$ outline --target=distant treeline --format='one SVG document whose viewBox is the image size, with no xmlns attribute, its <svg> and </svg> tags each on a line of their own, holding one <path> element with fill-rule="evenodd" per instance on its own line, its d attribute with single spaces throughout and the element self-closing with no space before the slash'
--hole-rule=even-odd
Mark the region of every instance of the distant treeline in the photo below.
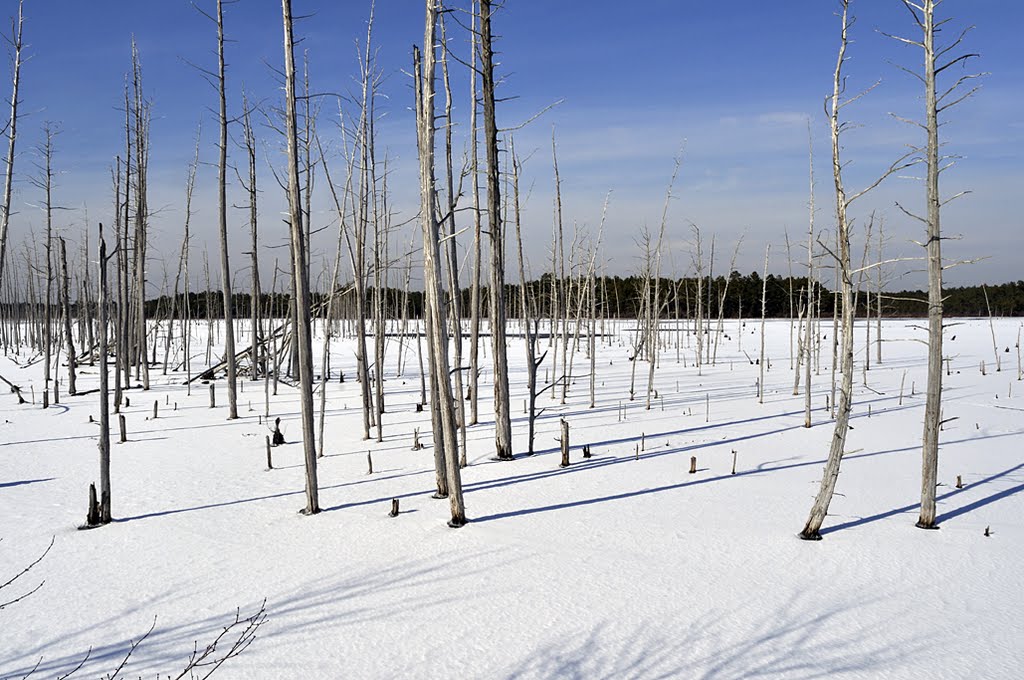
<svg viewBox="0 0 1024 680">
<path fill-rule="evenodd" d="M 762 289 L 765 283 L 765 313 L 768 318 L 789 318 L 806 298 L 807 278 L 769 275 L 764 282 L 757 271 L 745 276 L 735 271 L 728 277 L 705 278 L 700 288 L 705 316 L 717 317 L 721 303 L 725 318 L 760 318 Z M 993 316 L 1024 316 L 1024 281 L 990 286 L 951 287 L 945 290 L 945 314 L 949 316 L 987 316 L 989 307 Z M 599 316 L 606 318 L 637 318 L 641 313 L 645 280 L 637 276 L 621 277 L 598 277 L 594 284 Z M 691 318 L 697 315 L 697 278 L 661 280 L 661 318 Z M 922 317 L 926 315 L 926 291 L 892 291 L 882 290 L 881 312 L 884 317 Z M 423 291 L 382 288 L 387 318 L 422 318 Z M 555 292 L 552 276 L 546 275 L 527 284 L 533 315 L 543 318 L 550 316 Z M 223 315 L 222 296 L 219 291 L 190 293 L 188 305 L 192 318 L 219 318 Z M 175 305 L 168 295 L 147 301 L 146 312 L 149 318 L 166 318 L 174 307 L 174 317 L 181 316 L 185 297 L 180 294 Z M 288 294 L 264 294 L 260 299 L 261 314 L 280 318 L 287 313 L 289 302 Z M 340 287 L 335 296 L 335 315 L 346 318 L 354 315 L 355 297 L 350 285 Z M 812 297 L 822 316 L 832 316 L 834 297 L 828 287 L 811 285 Z M 575 279 L 558 287 L 558 295 L 570 300 L 570 316 L 577 311 L 581 282 Z M 251 296 L 246 293 L 232 295 L 235 317 L 251 317 Z M 507 285 L 506 290 L 509 317 L 521 317 L 519 286 Z M 313 307 L 322 316 L 326 310 L 328 294 L 313 293 Z M 462 290 L 461 308 L 464 316 L 469 316 L 470 294 L 468 288 Z M 862 290 L 858 295 L 858 314 L 864 315 L 869 291 Z M 871 315 L 875 316 L 878 305 L 875 289 L 870 289 Z M 371 309 L 375 302 L 375 290 L 367 288 L 367 303 Z M 487 290 L 482 293 L 482 314 L 487 315 Z M 587 313 L 589 303 L 581 308 Z"/>
<path fill-rule="evenodd" d="M 728 277 L 705 278 L 700 286 L 704 316 L 717 317 L 722 304 L 724 318 L 760 318 L 762 286 L 766 283 L 765 309 L 767 318 L 788 318 L 798 310 L 809 286 L 806 278 L 769 275 L 765 283 L 757 271 L 745 276 L 735 271 Z M 949 316 L 987 316 L 989 307 L 993 316 L 1024 316 L 1024 280 L 991 286 L 950 287 L 945 290 L 945 314 Z M 594 283 L 599 317 L 607 318 L 636 318 L 641 315 L 644 281 L 640 276 L 621 277 L 598 277 Z M 697 278 L 665 279 L 660 282 L 661 318 L 692 318 L 697 316 Z M 923 317 L 926 313 L 926 291 L 882 291 L 881 313 L 886 317 Z M 382 288 L 386 317 L 418 319 L 422 317 L 423 291 Z M 556 288 L 550 274 L 527 283 L 532 315 L 546 318 L 550 316 Z M 188 310 L 193 319 L 220 318 L 224 315 L 221 291 L 189 293 Z M 175 302 L 166 295 L 146 301 L 147 318 L 181 318 L 185 308 L 185 296 L 181 293 Z M 260 299 L 261 316 L 282 317 L 288 313 L 289 294 L 263 294 Z M 355 297 L 350 285 L 344 285 L 335 293 L 335 317 L 350 318 L 354 316 Z M 812 297 L 822 316 L 832 316 L 834 298 L 831 290 L 824 286 L 812 286 Z M 574 316 L 579 306 L 580 281 L 574 279 L 557 287 L 560 298 L 570 300 L 570 316 Z M 251 297 L 247 292 L 231 296 L 235 317 L 251 318 Z M 509 284 L 506 289 L 509 318 L 521 318 L 519 286 Z M 328 293 L 313 293 L 313 308 L 320 317 L 326 312 Z M 26 315 L 31 304 L 4 304 L 4 315 Z M 461 309 L 464 316 L 469 317 L 470 291 L 462 289 Z M 863 289 L 858 295 L 858 314 L 864 315 L 868 295 Z M 870 291 L 872 317 L 878 308 L 876 293 L 873 287 Z M 375 290 L 367 288 L 367 305 L 371 310 L 375 302 Z M 485 288 L 482 295 L 482 314 L 488 314 L 488 294 Z M 584 314 L 588 313 L 588 303 L 581 307 Z M 76 305 L 74 315 L 81 313 Z"/>
</svg>

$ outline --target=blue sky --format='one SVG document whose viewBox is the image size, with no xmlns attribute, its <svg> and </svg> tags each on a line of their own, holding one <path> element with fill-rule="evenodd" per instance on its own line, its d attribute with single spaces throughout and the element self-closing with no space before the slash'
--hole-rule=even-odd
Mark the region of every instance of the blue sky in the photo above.
<svg viewBox="0 0 1024 680">
<path fill-rule="evenodd" d="M 773 271 L 784 272 L 783 233 L 799 241 L 807 230 L 807 121 L 811 122 L 817 177 L 817 229 L 833 225 L 826 119 L 821 104 L 829 91 L 838 35 L 837 3 L 826 0 L 717 3 L 655 0 L 635 6 L 604 0 L 585 2 L 510 1 L 495 17 L 502 83 L 499 126 L 514 127 L 551 102 L 565 101 L 516 134 L 516 147 L 527 159 L 525 227 L 529 258 L 536 273 L 545 265 L 552 222 L 551 133 L 557 133 L 566 229 L 594 235 L 605 195 L 612 191 L 603 247 L 609 273 L 632 273 L 639 267 L 634 241 L 641 225 L 657 229 L 675 154 L 684 151 L 666 231 L 672 246 L 666 270 L 678 275 L 691 272 L 691 223 L 717 239 L 716 271 L 724 271 L 734 243 L 743 235 L 737 269 L 760 269 L 766 243 L 773 244 Z M 180 239 L 185 175 L 197 124 L 203 118 L 202 160 L 215 160 L 214 92 L 184 60 L 215 65 L 215 28 L 185 1 L 119 2 L 28 1 L 24 34 L 31 59 L 24 67 L 13 240 L 20 241 L 42 225 L 37 192 L 27 180 L 37 159 L 34 151 L 43 121 L 59 122 L 57 202 L 76 209 L 59 215 L 61 227 L 77 240 L 86 219 L 110 221 L 110 166 L 123 147 L 120 105 L 132 34 L 138 41 L 154 113 L 150 182 L 153 207 L 153 272 L 175 261 Z M 964 46 L 982 56 L 970 68 L 989 72 L 978 95 L 953 111 L 943 132 L 948 151 L 964 157 L 942 178 L 946 192 L 973 191 L 944 212 L 945 232 L 965 236 L 946 247 L 950 258 L 989 257 L 981 263 L 948 271 L 949 284 L 1024 279 L 1020 250 L 1024 225 L 1015 199 L 1024 186 L 1024 66 L 1012 35 L 1024 16 L 1019 2 L 944 2 L 955 26 L 977 25 Z M 851 92 L 881 81 L 870 95 L 846 111 L 859 126 L 844 138 L 850 189 L 863 185 L 921 137 L 887 115 L 919 116 L 920 87 L 891 63 L 916 66 L 920 55 L 880 35 L 876 29 L 907 35 L 914 27 L 899 0 L 858 0 L 847 69 Z M 378 0 L 375 36 L 384 73 L 380 148 L 387 148 L 394 174 L 391 185 L 398 223 L 415 214 L 417 197 L 409 67 L 412 44 L 422 42 L 423 3 L 411 0 Z M 272 68 L 282 64 L 280 5 L 270 1 L 244 0 L 227 7 L 230 107 L 238 112 L 242 86 L 269 106 L 281 100 Z M 364 35 L 369 2 L 294 1 L 294 12 L 313 15 L 296 27 L 310 56 L 314 91 L 346 94 L 355 90 L 355 41 Z M 860 220 L 872 209 L 885 219 L 892 255 L 916 256 L 920 227 L 896 212 L 893 203 L 920 206 L 924 187 L 910 179 L 891 179 L 858 208 Z M 203 165 L 197 190 L 194 253 L 208 243 L 215 264 L 215 167 Z M 265 169 L 261 202 L 263 243 L 269 246 L 283 241 L 282 197 Z M 239 283 L 248 278 L 240 253 L 248 239 L 244 212 L 230 212 L 234 272 Z M 456 80 L 457 157 L 462 155 L 469 86 L 461 72 Z M 262 169 L 282 161 L 278 139 L 269 127 L 261 127 Z M 325 97 L 320 132 L 337 149 L 337 101 Z M 914 263 L 893 267 L 894 287 L 921 285 Z M 328 196 L 322 190 L 315 200 L 317 225 L 330 223 Z M 452 25 L 453 51 L 468 52 L 467 37 Z M 330 260 L 334 238 L 326 233 L 314 246 Z M 13 15 L 17 4 L 3 0 L 3 16 Z M 394 241 L 406 243 L 415 235 L 408 227 Z M 244 202 L 233 185 L 231 201 Z"/>
</svg>

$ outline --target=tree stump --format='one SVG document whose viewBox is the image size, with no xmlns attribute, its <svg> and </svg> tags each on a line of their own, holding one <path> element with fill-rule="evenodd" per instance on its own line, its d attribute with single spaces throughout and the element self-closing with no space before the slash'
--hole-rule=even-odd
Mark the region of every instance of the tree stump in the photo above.
<svg viewBox="0 0 1024 680">
<path fill-rule="evenodd" d="M 690 468 L 689 473 L 694 475 L 697 471 L 697 460 L 696 456 L 691 456 L 690 461 Z"/>
<path fill-rule="evenodd" d="M 273 470 L 272 460 L 271 447 L 271 440 L 270 435 L 266 435 L 265 439 L 266 443 L 267 470 Z"/>
<path fill-rule="evenodd" d="M 560 467 L 567 467 L 570 465 L 569 454 L 569 425 L 567 421 L 561 418 L 561 438 L 560 442 L 561 450 L 561 458 Z"/>
<path fill-rule="evenodd" d="M 158 400 L 155 400 L 153 406 L 153 418 L 154 420 L 158 418 Z"/>
<path fill-rule="evenodd" d="M 210 404 L 209 408 L 213 409 L 216 405 L 215 392 L 215 386 L 212 382 L 209 386 L 209 390 Z"/>
<path fill-rule="evenodd" d="M 367 456 L 368 470 L 367 475 L 373 475 L 373 468 L 372 455 L 370 451 L 368 451 Z"/>
<path fill-rule="evenodd" d="M 734 475 L 736 474 L 737 452 L 736 450 L 732 450 L 733 458 L 731 474 Z"/>
<path fill-rule="evenodd" d="M 391 509 L 389 513 L 389 517 L 397 517 L 399 513 L 399 499 L 394 497 L 391 501 Z"/>
<path fill-rule="evenodd" d="M 590 445 L 584 445 L 583 447 L 582 454 L 584 459 L 590 459 L 592 454 L 591 455 Z"/>
<path fill-rule="evenodd" d="M 91 483 L 89 486 L 89 494 L 87 514 L 86 525 L 88 527 L 98 526 L 100 523 L 100 511 L 95 484 Z"/>
<path fill-rule="evenodd" d="M 272 445 L 275 446 L 283 445 L 285 442 L 283 434 L 280 430 L 280 418 L 278 417 L 275 421 L 275 426 L 272 437 Z"/>
<path fill-rule="evenodd" d="M 119 414 L 118 417 L 120 439 L 120 443 L 124 443 L 127 441 L 126 432 L 126 422 L 124 414 Z"/>
</svg>

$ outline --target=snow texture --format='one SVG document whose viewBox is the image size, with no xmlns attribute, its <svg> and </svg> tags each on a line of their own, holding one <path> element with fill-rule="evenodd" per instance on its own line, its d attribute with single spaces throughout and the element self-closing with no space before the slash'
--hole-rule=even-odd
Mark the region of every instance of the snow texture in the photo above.
<svg viewBox="0 0 1024 680">
<path fill-rule="evenodd" d="M 756 403 L 757 372 L 741 350 L 757 355 L 760 321 L 727 322 L 716 366 L 694 367 L 694 338 L 667 325 L 654 405 L 645 411 L 646 363 L 637 367 L 637 400 L 628 401 L 632 322 L 623 322 L 598 342 L 596 408 L 590 410 L 584 342 L 574 361 L 575 380 L 565 407 L 544 393 L 535 456 L 525 458 L 524 359 L 521 341 L 509 340 L 516 461 L 493 462 L 489 363 L 482 375 L 481 423 L 468 431 L 470 467 L 463 471 L 469 526 L 447 529 L 448 502 L 431 499 L 434 475 L 428 412 L 415 413 L 420 384 L 414 344 L 405 343 L 407 370 L 396 376 L 401 340 L 389 336 L 383 443 L 362 441 L 352 339 L 337 340 L 327 402 L 326 456 L 319 461 L 321 515 L 302 517 L 304 476 L 295 391 L 283 383 L 269 410 L 281 419 L 287 445 L 273 449 L 274 470 L 265 470 L 263 382 L 247 382 L 239 396 L 240 420 L 228 422 L 224 385 L 210 410 L 207 386 L 154 372 L 152 390 L 130 389 L 126 444 L 112 443 L 113 524 L 90 531 L 75 530 L 85 518 L 88 485 L 98 476 L 96 392 L 41 409 L 41 362 L 0 357 L 0 373 L 37 399 L 36 407 L 0 394 L 0 582 L 6 581 L 56 540 L 47 557 L 18 583 L 43 586 L 29 598 L 0 611 L 0 678 L 20 678 L 42 658 L 35 677 L 54 678 L 92 654 L 76 678 L 108 674 L 157 617 L 155 629 L 127 663 L 126 676 L 148 678 L 181 670 L 197 642 L 202 646 L 236 615 L 254 612 L 265 597 L 268 619 L 253 645 L 218 671 L 219 678 L 743 678 L 1020 678 L 1024 656 L 1024 383 L 1019 380 L 1015 346 L 1020 320 L 996 321 L 1002 371 L 996 372 L 987 319 L 950 327 L 945 339 L 952 370 L 946 379 L 940 454 L 939 531 L 917 530 L 925 361 L 924 333 L 909 320 L 886 320 L 883 364 L 873 362 L 863 386 L 863 326 L 858 322 L 854 411 L 846 458 L 820 543 L 797 539 L 815 493 L 833 428 L 825 404 L 830 389 L 831 323 L 823 319 L 821 366 L 813 378 L 813 428 L 803 428 L 803 396 L 792 397 L 788 321 L 769 321 L 765 404 Z M 557 437 L 560 417 L 570 422 L 572 466 L 560 469 Z M 82 366 L 78 390 L 95 389 L 96 367 Z M 193 348 L 206 349 L 204 324 L 196 326 Z M 401 501 L 400 516 L 388 518 L 392 497 Z M 416 426 L 426 448 L 411 451 Z M 366 451 L 373 454 L 374 474 L 367 475 Z M 249 341 L 242 322 L 239 347 Z"/>
</svg>

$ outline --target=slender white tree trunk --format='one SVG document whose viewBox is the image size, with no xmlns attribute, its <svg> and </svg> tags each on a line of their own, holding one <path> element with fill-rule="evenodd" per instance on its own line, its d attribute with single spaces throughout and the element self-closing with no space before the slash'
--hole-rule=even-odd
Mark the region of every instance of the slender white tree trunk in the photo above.
<svg viewBox="0 0 1024 680">
<path fill-rule="evenodd" d="M 449 367 L 445 304 L 441 272 L 440 235 L 436 210 L 437 200 L 434 168 L 435 130 L 435 116 L 434 112 L 436 28 L 438 7 L 438 0 L 426 0 L 424 45 L 428 46 L 421 59 L 418 49 L 414 48 L 418 153 L 420 176 L 420 216 L 423 240 L 425 296 L 429 312 L 427 333 L 432 382 L 436 387 L 435 396 L 440 423 L 440 432 L 434 427 L 435 450 L 443 440 L 444 461 L 451 515 L 448 525 L 454 528 L 464 526 L 466 520 L 458 453 L 458 440 Z"/>
<path fill-rule="evenodd" d="M 314 514 L 320 511 L 318 495 L 317 466 L 315 443 L 314 408 L 312 391 L 313 379 L 310 296 L 303 215 L 300 193 L 295 84 L 295 68 L 291 0 L 282 0 L 284 41 L 286 111 L 285 116 L 288 159 L 288 196 L 293 280 L 296 293 L 296 330 L 295 337 L 298 343 L 299 365 L 299 390 L 306 478 L 306 505 L 303 514 Z"/>
</svg>

